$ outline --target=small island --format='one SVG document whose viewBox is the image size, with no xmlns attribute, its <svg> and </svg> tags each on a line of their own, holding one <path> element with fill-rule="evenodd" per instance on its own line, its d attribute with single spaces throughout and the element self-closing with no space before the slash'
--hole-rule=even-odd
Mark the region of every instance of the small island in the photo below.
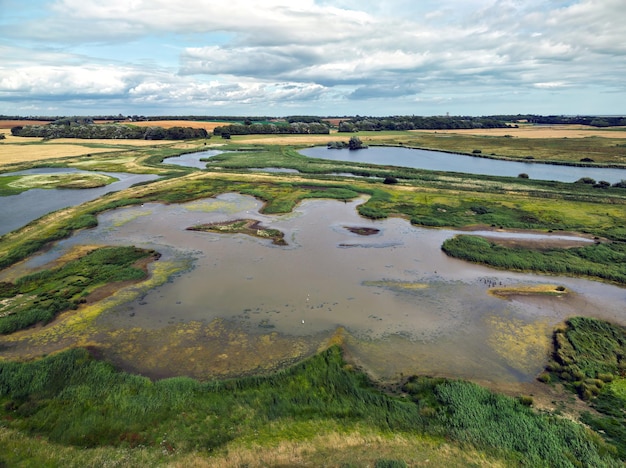
<svg viewBox="0 0 626 468">
<path fill-rule="evenodd" d="M 521 285 L 511 286 L 493 287 L 488 290 L 488 293 L 494 296 L 502 298 L 509 298 L 517 296 L 545 295 L 550 296 L 557 296 L 559 297 L 570 293 L 564 286 L 549 284 L 542 284 L 540 285 Z"/>
<path fill-rule="evenodd" d="M 252 219 L 238 219 L 229 221 L 210 223 L 188 227 L 187 230 L 223 233 L 241 233 L 260 238 L 271 239 L 274 245 L 287 245 L 284 239 L 284 233 L 276 229 L 266 228 L 261 225 L 260 221 Z"/>
<path fill-rule="evenodd" d="M 363 236 L 368 236 L 378 234 L 380 231 L 380 229 L 368 227 L 360 227 L 344 226 L 345 229 L 352 233 Z"/>
</svg>

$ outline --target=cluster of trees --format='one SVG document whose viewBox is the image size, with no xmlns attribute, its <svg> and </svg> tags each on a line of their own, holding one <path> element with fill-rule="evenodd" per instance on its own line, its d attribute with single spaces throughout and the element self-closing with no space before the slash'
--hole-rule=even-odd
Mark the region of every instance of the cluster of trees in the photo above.
<svg viewBox="0 0 626 468">
<path fill-rule="evenodd" d="M 486 117 L 436 116 L 432 117 L 414 116 L 396 116 L 379 118 L 377 117 L 357 117 L 339 122 L 338 132 L 397 130 L 432 129 L 432 130 L 447 129 L 495 128 L 506 128 L 510 126 L 505 121 Z"/>
<path fill-rule="evenodd" d="M 329 149 L 343 149 L 347 148 L 351 150 L 364 149 L 369 147 L 363 143 L 358 136 L 352 136 L 348 142 L 340 141 L 332 141 L 328 142 L 327 147 Z"/>
<path fill-rule="evenodd" d="M 228 136 L 233 135 L 262 134 L 330 134 L 329 126 L 320 122 L 294 122 L 289 124 L 266 123 L 258 123 L 238 124 L 216 127 L 213 132 L 216 135 L 228 138 Z"/>
<path fill-rule="evenodd" d="M 140 127 L 131 125 L 111 124 L 98 125 L 86 122 L 76 122 L 63 120 L 44 125 L 15 126 L 11 130 L 12 135 L 24 137 L 39 137 L 48 139 L 61 138 L 106 139 L 134 139 L 157 140 L 179 140 L 210 137 L 206 130 L 201 128 L 181 127 L 164 128 L 155 126 L 147 127 Z"/>
</svg>

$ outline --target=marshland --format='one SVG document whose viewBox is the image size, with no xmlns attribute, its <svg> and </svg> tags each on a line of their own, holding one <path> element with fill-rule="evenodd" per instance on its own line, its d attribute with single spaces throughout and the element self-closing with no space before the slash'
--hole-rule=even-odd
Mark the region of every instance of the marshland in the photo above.
<svg viewBox="0 0 626 468">
<path fill-rule="evenodd" d="M 109 141 L 106 152 L 96 153 L 90 141 L 72 143 L 85 151 L 64 156 L 50 149 L 53 159 L 5 163 L 6 187 L 28 194 L 36 183 L 14 184 L 28 170 L 53 166 L 69 175 L 47 179 L 61 188 L 73 171 L 148 174 L 151 179 L 24 219 L 0 238 L 1 285 L 0 338 L 2 419 L 0 437 L 6 464 L 28 459 L 87 465 L 113 459 L 117 464 L 247 464 L 303 462 L 316 466 L 331 455 L 337 466 L 381 461 L 466 466 L 470 460 L 504 466 L 520 463 L 551 466 L 620 466 L 625 458 L 626 440 L 623 433 L 626 276 L 626 189 L 613 180 L 608 184 L 465 173 L 303 156 L 303 147 L 324 145 L 319 135 L 270 136 L 243 135 L 145 146 Z M 624 171 L 623 130 L 612 137 L 534 138 L 415 132 L 358 132 L 365 143 L 450 151 L 524 160 L 530 151 L 544 163 L 578 163 L 593 151 L 594 165 Z M 206 160 L 185 166 L 167 159 L 207 150 Z M 1 145 L 54 145 L 54 141 L 32 142 L 14 137 Z M 9 192 L 0 201 L 3 211 L 14 200 Z M 363 443 L 374 449 L 357 454 Z M 325 140 L 347 138 L 336 133 Z"/>
</svg>

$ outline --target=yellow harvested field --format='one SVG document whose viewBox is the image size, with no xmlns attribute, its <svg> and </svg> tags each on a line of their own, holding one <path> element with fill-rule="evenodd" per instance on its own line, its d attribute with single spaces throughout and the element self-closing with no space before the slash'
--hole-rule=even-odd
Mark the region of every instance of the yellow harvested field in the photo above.
<svg viewBox="0 0 626 468">
<path fill-rule="evenodd" d="M 68 138 L 51 140 L 44 142 L 39 138 L 15 137 L 9 134 L 4 140 L 0 140 L 0 166 L 17 163 L 71 157 L 123 150 L 133 146 L 141 147 L 172 143 L 172 141 L 161 140 L 157 141 L 147 140 L 73 139 Z M 101 144 L 110 146 L 97 148 L 88 145 Z"/>
<path fill-rule="evenodd" d="M 233 136 L 232 141 L 237 143 L 256 144 L 278 144 L 301 145 L 307 145 L 312 144 L 320 145 L 325 145 L 330 141 L 334 139 L 349 140 L 351 134 L 345 133 L 347 134 L 336 135 L 333 137 L 327 134 L 317 135 L 249 135 Z"/>
<path fill-rule="evenodd" d="M 63 138 L 58 138 L 49 142 L 53 144 L 70 144 L 74 143 L 83 144 L 99 144 L 111 146 L 110 151 L 116 150 L 115 146 L 119 146 L 121 150 L 129 146 L 137 146 L 142 147 L 160 145 L 175 143 L 177 141 L 171 140 L 154 140 L 132 139 L 85 139 Z"/>
<path fill-rule="evenodd" d="M 37 125 L 45 125 L 51 122 L 48 121 L 28 120 L 0 120 L 0 129 L 10 129 L 16 126 Z"/>
<path fill-rule="evenodd" d="M 145 127 L 156 126 L 166 128 L 179 127 L 204 128 L 208 132 L 212 132 L 217 126 L 223 126 L 232 124 L 233 122 L 198 121 L 183 120 L 164 120 L 160 121 L 150 121 L 128 122 L 123 122 L 128 124 Z"/>
<path fill-rule="evenodd" d="M 12 145 L 4 143 L 0 143 L 0 166 L 23 162 L 29 162 L 41 160 L 54 159 L 91 154 L 114 151 L 112 148 L 91 148 L 78 145 L 60 144 L 49 145 L 47 144 L 25 145 Z"/>
<path fill-rule="evenodd" d="M 509 135 L 513 137 L 528 138 L 582 138 L 594 136 L 608 138 L 626 138 L 626 127 L 599 128 L 581 125 L 563 125 L 545 126 L 519 125 L 519 128 L 470 129 L 438 130 L 412 130 L 412 132 L 432 133 L 445 134 L 449 133 L 463 135 L 502 136 Z"/>
</svg>

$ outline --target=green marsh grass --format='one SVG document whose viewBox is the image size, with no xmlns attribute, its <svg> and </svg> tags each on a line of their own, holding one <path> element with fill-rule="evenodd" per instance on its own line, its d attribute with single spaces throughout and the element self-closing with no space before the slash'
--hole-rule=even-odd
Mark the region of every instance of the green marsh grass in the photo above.
<svg viewBox="0 0 626 468">
<path fill-rule="evenodd" d="M 479 236 L 467 235 L 459 235 L 445 241 L 442 246 L 442 250 L 449 256 L 502 269 L 594 278 L 622 285 L 626 285 L 626 244 L 617 242 L 607 243 L 596 243 L 582 247 L 565 249 L 558 248 L 542 250 L 518 247 L 508 247 L 497 244 Z"/>
<path fill-rule="evenodd" d="M 587 317 L 575 317 L 568 320 L 564 327 L 556 330 L 554 336 L 554 353 L 547 369 L 552 381 L 562 382 L 582 399 L 589 400 L 592 407 L 596 412 L 592 413 L 588 411 L 582 414 L 581 420 L 604 436 L 606 440 L 616 447 L 620 457 L 626 460 L 626 327 Z"/>
<path fill-rule="evenodd" d="M 176 378 L 153 382 L 146 378 L 117 371 L 107 364 L 93 359 L 85 349 L 74 349 L 30 363 L 0 363 L 0 401 L 3 427 L 33 436 L 42 436 L 57 444 L 96 448 L 109 445 L 119 447 L 149 447 L 169 453 L 216 453 L 239 439 L 251 439 L 261 446 L 276 444 L 277 440 L 304 441 L 313 439 L 317 434 L 343 426 L 349 432 L 360 426 L 378 431 L 441 437 L 485 451 L 500 459 L 536 466 L 574 466 L 577 460 L 587 466 L 620 466 L 613 449 L 583 427 L 570 421 L 537 413 L 515 399 L 495 394 L 471 383 L 423 377 L 410 379 L 403 387 L 405 397 L 388 395 L 374 386 L 365 375 L 346 366 L 339 348 L 335 346 L 290 368 L 271 375 L 202 383 L 188 378 Z"/>
<path fill-rule="evenodd" d="M 11 305 L 0 312 L 0 333 L 7 334 L 28 327 L 37 323 L 48 323 L 57 315 L 64 311 L 77 308 L 92 291 L 111 282 L 143 279 L 147 274 L 142 270 L 132 266 L 136 261 L 156 253 L 132 247 L 111 247 L 97 249 L 78 259 L 67 263 L 60 267 L 52 270 L 45 270 L 20 278 L 14 283 L 1 283 L 0 298 L 11 300 Z"/>
</svg>

